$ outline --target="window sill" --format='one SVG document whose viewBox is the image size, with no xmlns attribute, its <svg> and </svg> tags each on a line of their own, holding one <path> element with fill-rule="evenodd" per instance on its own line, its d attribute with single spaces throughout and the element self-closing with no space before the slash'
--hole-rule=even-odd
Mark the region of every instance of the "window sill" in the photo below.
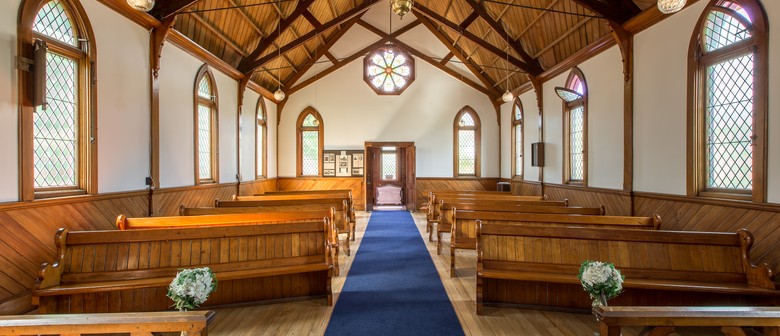
<svg viewBox="0 0 780 336">
<path fill-rule="evenodd" d="M 34 195 L 34 199 L 38 200 L 39 199 L 43 199 L 60 198 L 67 197 L 80 196 L 87 195 L 86 191 L 81 189 L 75 190 L 60 190 L 40 191 L 36 191 Z"/>
<path fill-rule="evenodd" d="M 734 193 L 719 191 L 701 191 L 697 196 L 701 198 L 714 199 L 734 201 L 750 202 L 752 203 L 753 198 L 752 194 L 748 193 Z"/>
</svg>

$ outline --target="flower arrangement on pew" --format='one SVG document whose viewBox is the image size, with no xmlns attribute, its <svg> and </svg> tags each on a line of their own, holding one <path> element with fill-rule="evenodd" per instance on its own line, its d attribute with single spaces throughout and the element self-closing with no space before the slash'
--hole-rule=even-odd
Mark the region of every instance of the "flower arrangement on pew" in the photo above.
<svg viewBox="0 0 780 336">
<path fill-rule="evenodd" d="M 174 307 L 180 311 L 184 311 L 196 308 L 207 300 L 209 295 L 217 289 L 217 280 L 210 268 L 204 266 L 203 268 L 187 269 L 180 270 L 170 284 L 168 289 L 167 296 L 174 301 Z"/>
<path fill-rule="evenodd" d="M 603 306 L 607 306 L 607 301 L 617 296 L 622 292 L 624 276 L 616 269 L 612 263 L 607 263 L 599 261 L 584 261 L 581 265 L 578 276 L 584 289 L 590 296 L 593 300 L 592 307 Z"/>
</svg>

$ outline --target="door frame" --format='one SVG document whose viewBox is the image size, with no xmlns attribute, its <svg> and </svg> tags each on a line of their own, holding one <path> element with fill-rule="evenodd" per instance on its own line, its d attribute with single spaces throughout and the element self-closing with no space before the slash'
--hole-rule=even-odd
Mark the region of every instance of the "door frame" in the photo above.
<svg viewBox="0 0 780 336">
<path fill-rule="evenodd" d="M 364 149 L 364 184 L 366 211 L 372 211 L 374 201 L 372 196 L 374 187 L 373 180 L 369 180 L 369 176 L 374 177 L 372 173 L 373 165 L 373 161 L 370 155 L 373 148 L 390 147 L 402 148 L 406 149 L 405 169 L 405 183 L 404 187 L 405 205 L 407 210 L 414 211 L 416 202 L 416 147 L 414 142 L 372 142 L 366 141 Z M 368 201 L 371 197 L 371 202 Z"/>
</svg>

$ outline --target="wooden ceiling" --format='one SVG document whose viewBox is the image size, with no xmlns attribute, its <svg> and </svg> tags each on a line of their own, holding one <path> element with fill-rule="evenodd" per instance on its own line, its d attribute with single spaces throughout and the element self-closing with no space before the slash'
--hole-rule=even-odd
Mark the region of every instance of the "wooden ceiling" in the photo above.
<svg viewBox="0 0 780 336">
<path fill-rule="evenodd" d="M 322 76 L 301 80 L 304 74 L 323 56 L 333 64 L 321 74 L 326 74 L 388 41 L 412 48 L 396 39 L 420 24 L 425 27 L 450 50 L 448 55 L 429 55 L 417 50 L 409 50 L 415 55 L 473 86 L 493 98 L 498 98 L 506 89 L 513 90 L 529 81 L 527 74 L 538 75 L 611 32 L 610 23 L 620 25 L 639 14 L 642 10 L 655 4 L 653 0 L 415 0 L 413 12 L 403 19 L 411 22 L 391 35 L 361 19 L 365 12 L 375 6 L 389 6 L 387 0 L 159 0 L 150 14 L 160 20 L 175 14 L 176 18 L 173 28 L 251 78 L 256 83 L 272 92 L 280 86 L 290 94 Z M 348 57 L 336 58 L 329 50 L 355 24 L 377 34 L 377 42 Z M 457 61 L 463 63 L 473 76 L 458 76 L 447 63 Z"/>
</svg>

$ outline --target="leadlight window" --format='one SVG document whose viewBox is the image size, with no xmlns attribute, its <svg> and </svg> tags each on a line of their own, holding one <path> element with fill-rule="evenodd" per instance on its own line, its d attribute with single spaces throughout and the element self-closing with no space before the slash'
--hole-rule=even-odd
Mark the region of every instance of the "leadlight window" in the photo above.
<svg viewBox="0 0 780 336">
<path fill-rule="evenodd" d="M 382 180 L 387 181 L 393 181 L 397 180 L 397 166 L 398 164 L 396 147 L 383 147 L 381 155 L 381 172 Z"/>
<path fill-rule="evenodd" d="M 565 183 L 587 185 L 587 89 L 583 74 L 578 68 L 574 68 L 567 79 L 566 87 L 558 87 L 554 90 L 562 100 L 564 105 L 563 109 L 564 115 L 563 121 L 564 125 L 564 174 L 563 179 Z"/>
<path fill-rule="evenodd" d="M 298 176 L 319 176 L 321 171 L 322 164 L 321 159 L 323 147 L 323 140 L 322 136 L 323 130 L 323 126 L 321 117 L 317 111 L 310 107 L 302 112 L 298 120 L 298 139 L 297 143 L 298 151 Z"/>
<path fill-rule="evenodd" d="M 512 122 L 513 127 L 512 138 L 513 168 L 513 174 L 515 177 L 522 178 L 523 174 L 523 156 L 524 152 L 523 125 L 523 111 L 522 104 L 519 99 L 516 99 L 513 105 Z"/>
<path fill-rule="evenodd" d="M 382 46 L 364 58 L 364 79 L 375 92 L 380 95 L 400 95 L 414 80 L 414 60 L 410 54 L 397 46 L 392 44 Z"/>
<path fill-rule="evenodd" d="M 264 100 L 262 97 L 258 99 L 258 105 L 256 109 L 256 131 L 255 135 L 256 149 L 256 178 L 262 178 L 266 176 L 267 140 L 267 117 Z"/>
<path fill-rule="evenodd" d="M 455 161 L 454 168 L 455 176 L 480 176 L 480 135 L 481 129 L 479 117 L 473 109 L 467 106 L 462 109 L 456 116 L 454 128 L 454 155 Z"/>
<path fill-rule="evenodd" d="M 213 77 L 208 67 L 204 65 L 199 72 L 196 81 L 196 93 L 195 136 L 196 160 L 196 184 L 211 183 L 217 182 L 217 150 L 218 146 L 217 139 L 217 95 Z"/>
<path fill-rule="evenodd" d="M 760 5 L 753 1 L 720 1 L 708 7 L 703 14 L 700 34 L 694 34 L 694 47 L 691 51 L 696 62 L 696 74 L 693 80 L 700 93 L 691 92 L 694 96 L 692 133 L 697 140 L 690 143 L 697 159 L 692 168 L 694 178 L 689 185 L 689 192 L 710 196 L 743 198 L 761 202 L 765 200 L 764 173 L 766 141 L 763 130 L 766 118 L 766 27 Z"/>
<path fill-rule="evenodd" d="M 30 119 L 22 118 L 20 129 L 24 138 L 32 138 L 32 148 L 21 146 L 22 160 L 32 160 L 31 168 L 22 170 L 22 200 L 47 197 L 71 195 L 96 191 L 95 135 L 92 131 L 92 116 L 90 109 L 93 97 L 89 83 L 86 79 L 94 66 L 89 52 L 91 44 L 89 31 L 81 28 L 82 18 L 78 17 L 74 5 L 67 1 L 54 0 L 33 2 L 23 6 L 23 13 L 35 12 L 34 20 L 20 23 L 24 36 L 31 36 L 30 43 L 36 39 L 46 42 L 45 104 L 37 107 L 23 106 L 24 110 L 31 109 Z M 23 73 L 19 89 L 30 97 L 29 89 L 27 73 Z M 26 49 L 20 53 L 29 58 Z M 24 13 L 22 18 L 31 17 Z"/>
</svg>

